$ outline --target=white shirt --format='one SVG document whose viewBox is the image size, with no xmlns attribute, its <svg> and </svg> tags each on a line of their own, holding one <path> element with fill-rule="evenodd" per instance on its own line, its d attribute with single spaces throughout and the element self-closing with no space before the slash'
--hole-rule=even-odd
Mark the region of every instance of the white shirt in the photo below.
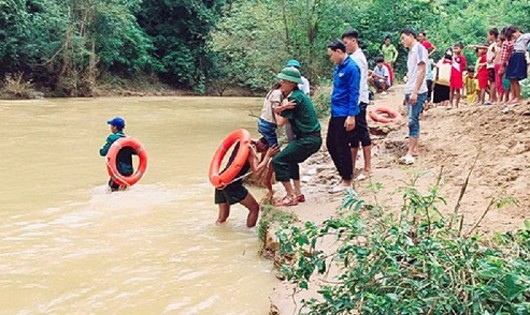
<svg viewBox="0 0 530 315">
<path fill-rule="evenodd" d="M 274 110 L 274 105 L 277 103 L 281 103 L 282 99 L 282 93 L 280 89 L 276 89 L 268 93 L 268 94 L 264 100 L 260 118 L 270 123 L 272 123 L 276 124 L 276 121 L 273 110 Z"/>
<path fill-rule="evenodd" d="M 487 69 L 493 69 L 495 65 L 494 61 L 495 55 L 495 49 L 498 49 L 497 46 L 496 42 L 494 42 L 488 47 L 486 56 L 487 60 Z"/>
<path fill-rule="evenodd" d="M 298 84 L 298 88 L 302 91 L 308 96 L 310 95 L 310 84 L 308 80 L 308 79 L 303 76 L 301 76 L 301 80 L 304 82 L 302 84 Z"/>
<path fill-rule="evenodd" d="M 416 81 L 418 77 L 419 71 L 419 64 L 424 63 L 425 68 L 428 62 L 428 52 L 423 45 L 417 42 L 410 50 L 408 54 L 407 67 L 408 70 L 407 74 L 408 80 L 405 86 L 405 94 L 411 94 L 416 86 Z M 421 94 L 427 92 L 428 90 L 426 82 L 426 76 L 425 76 L 418 92 L 416 93 Z"/>
<path fill-rule="evenodd" d="M 380 76 L 382 76 L 385 80 L 387 86 L 390 86 L 390 74 L 388 69 L 385 65 L 381 65 L 381 67 L 377 66 L 374 68 L 373 72 Z"/>
<path fill-rule="evenodd" d="M 523 53 L 527 51 L 528 44 L 530 41 L 530 33 L 524 33 L 526 34 L 522 34 L 514 43 L 514 51 L 519 52 L 523 52 Z"/>
<path fill-rule="evenodd" d="M 361 103 L 369 104 L 369 97 L 368 74 L 368 63 L 366 58 L 362 50 L 358 48 L 354 53 L 349 56 L 356 62 L 359 67 L 361 76 L 360 81 L 359 98 L 359 102 Z"/>
</svg>

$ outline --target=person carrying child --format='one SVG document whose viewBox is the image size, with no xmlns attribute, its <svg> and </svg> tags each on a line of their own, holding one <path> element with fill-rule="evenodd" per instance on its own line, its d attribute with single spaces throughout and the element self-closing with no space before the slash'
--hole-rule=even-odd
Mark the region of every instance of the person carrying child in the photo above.
<svg viewBox="0 0 530 315">
<path fill-rule="evenodd" d="M 280 82 L 276 82 L 272 87 L 264 99 L 260 117 L 258 119 L 258 131 L 263 137 L 269 147 L 279 146 L 277 134 L 276 132 L 278 127 L 275 115 L 274 110 L 281 105 L 284 100 L 287 102 L 287 98 L 282 94 Z M 268 189 L 268 193 L 264 200 L 272 200 L 274 192 L 273 193 L 272 184 L 273 168 L 267 165 L 267 171 L 264 176 L 263 181 L 263 185 Z"/>
</svg>

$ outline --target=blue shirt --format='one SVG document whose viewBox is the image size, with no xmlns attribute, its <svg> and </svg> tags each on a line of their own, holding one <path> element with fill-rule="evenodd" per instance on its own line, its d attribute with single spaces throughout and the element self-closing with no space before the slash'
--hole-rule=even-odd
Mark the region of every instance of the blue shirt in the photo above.
<svg viewBox="0 0 530 315">
<path fill-rule="evenodd" d="M 356 116 L 359 112 L 359 108 L 358 103 L 360 87 L 360 69 L 354 60 L 350 58 L 346 58 L 341 64 L 336 66 L 334 73 L 333 89 L 331 97 L 331 117 L 339 117 Z"/>
</svg>

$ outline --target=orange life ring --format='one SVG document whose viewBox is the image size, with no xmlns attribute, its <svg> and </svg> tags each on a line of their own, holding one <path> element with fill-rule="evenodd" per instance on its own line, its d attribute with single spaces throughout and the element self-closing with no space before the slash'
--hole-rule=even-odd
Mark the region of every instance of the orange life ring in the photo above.
<svg viewBox="0 0 530 315">
<path fill-rule="evenodd" d="M 374 109 L 369 111 L 369 115 L 372 120 L 385 124 L 400 124 L 401 122 L 401 114 L 396 111 L 389 108 L 383 107 L 378 107 Z M 385 114 L 389 116 L 390 117 L 386 117 L 380 114 Z"/>
<path fill-rule="evenodd" d="M 246 162 L 250 151 L 251 135 L 246 129 L 238 129 L 229 134 L 223 141 L 215 153 L 210 164 L 209 173 L 209 179 L 213 186 L 217 188 L 224 188 L 235 178 Z M 239 141 L 240 144 L 239 149 L 234 159 L 228 168 L 221 173 L 220 172 L 221 164 L 226 154 L 232 145 Z"/>
<path fill-rule="evenodd" d="M 141 179 L 147 168 L 147 162 L 148 160 L 146 151 L 141 143 L 136 139 L 132 137 L 123 137 L 114 142 L 109 149 L 107 156 L 107 170 L 113 181 L 120 186 L 131 186 L 137 183 Z M 139 166 L 135 173 L 129 176 L 122 175 L 118 170 L 117 167 L 116 159 L 119 152 L 123 147 L 130 147 L 135 151 L 139 158 Z"/>
</svg>

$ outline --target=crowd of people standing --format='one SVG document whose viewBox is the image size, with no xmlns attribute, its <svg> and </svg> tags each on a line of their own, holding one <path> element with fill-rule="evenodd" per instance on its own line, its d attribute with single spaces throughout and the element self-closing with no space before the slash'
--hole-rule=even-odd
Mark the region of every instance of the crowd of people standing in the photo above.
<svg viewBox="0 0 530 315">
<path fill-rule="evenodd" d="M 462 43 L 457 43 L 452 47 L 446 49 L 443 58 L 434 65 L 433 75 L 434 79 L 434 92 L 432 103 L 445 106 L 449 109 L 459 107 L 460 95 L 466 93 L 466 103 L 481 105 L 504 104 L 518 104 L 521 100 L 521 94 L 520 81 L 526 79 L 530 60 L 527 49 L 530 38 L 530 33 L 523 34 L 517 26 L 506 26 L 500 31 L 496 28 L 491 28 L 487 34 L 487 40 L 483 43 L 464 46 Z M 467 48 L 475 50 L 477 61 L 475 65 L 469 65 L 462 51 Z"/>
<path fill-rule="evenodd" d="M 414 164 L 419 153 L 420 117 L 426 103 L 445 103 L 448 108 L 458 107 L 464 89 L 469 100 L 471 93 L 478 93 L 478 103 L 485 103 L 486 92 L 493 103 L 504 99 L 507 104 L 515 104 L 521 100 L 519 81 L 527 77 L 526 48 L 530 40 L 530 34 L 524 34 L 515 26 L 506 26 L 500 34 L 495 28 L 489 31 L 487 44 L 468 46 L 476 49 L 478 59 L 476 68 L 470 67 L 463 53 L 465 46 L 460 42 L 445 50 L 442 59 L 435 64 L 431 56 L 438 48 L 428 40 L 425 32 L 418 33 L 408 28 L 401 31 L 400 38 L 402 45 L 408 49 L 406 79 L 404 89 L 404 97 L 408 115 L 408 151 L 400 160 L 404 164 Z M 370 102 L 369 83 L 383 94 L 393 82 L 393 68 L 399 52 L 387 36 L 381 48 L 381 56 L 376 57 L 376 66 L 373 71 L 369 70 L 367 59 L 359 45 L 359 33 L 351 28 L 342 34 L 341 39 L 331 40 L 327 46 L 328 57 L 335 66 L 333 74 L 333 87 L 330 102 L 330 114 L 325 145 L 341 179 L 329 192 L 334 193 L 352 188 L 353 179 L 361 180 L 372 175 L 371 154 L 371 140 L 366 117 L 367 106 Z M 277 81 L 265 98 L 261 115 L 258 121 L 258 130 L 263 137 L 253 141 L 252 160 L 246 168 L 260 170 L 271 160 L 271 166 L 265 177 L 275 176 L 285 189 L 285 196 L 274 201 L 275 206 L 293 206 L 305 201 L 300 182 L 299 164 L 319 150 L 322 144 L 321 127 L 309 95 L 309 82 L 301 74 L 301 63 L 294 59 L 287 62 L 284 69 L 277 75 Z M 250 193 L 243 188 L 242 181 L 230 184 L 227 188 L 237 185 L 236 193 L 233 197 L 229 189 L 216 189 L 216 201 L 219 205 L 220 211 L 218 222 L 224 222 L 228 216 L 230 205 L 238 202 L 247 203 Z M 279 126 L 285 126 L 288 140 L 287 146 L 280 150 L 276 131 Z M 360 172 L 356 172 L 356 164 L 359 148 L 363 148 L 364 166 Z M 253 201 L 247 224 L 253 227 L 256 217 Z M 271 197 L 273 193 L 270 178 L 265 181 Z M 256 152 L 262 152 L 261 162 L 257 160 Z M 506 98 L 506 89 L 511 91 L 510 99 Z M 507 88 L 506 79 L 510 84 Z"/>
</svg>

